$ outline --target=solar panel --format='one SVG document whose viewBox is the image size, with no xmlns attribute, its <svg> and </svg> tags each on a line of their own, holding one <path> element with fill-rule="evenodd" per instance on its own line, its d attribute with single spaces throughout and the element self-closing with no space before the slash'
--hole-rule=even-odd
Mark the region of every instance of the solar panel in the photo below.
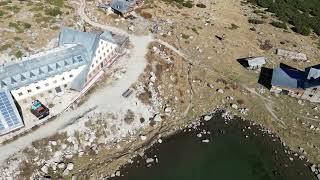
<svg viewBox="0 0 320 180">
<path fill-rule="evenodd" d="M 3 116 L 5 121 L 9 128 L 11 128 L 15 126 L 20 124 L 21 123 L 17 117 L 15 113 L 11 103 L 10 102 L 6 93 L 4 92 L 0 92 L 0 111 L 2 115 Z M 0 130 L 5 128 L 2 122 L 0 120 Z"/>
</svg>

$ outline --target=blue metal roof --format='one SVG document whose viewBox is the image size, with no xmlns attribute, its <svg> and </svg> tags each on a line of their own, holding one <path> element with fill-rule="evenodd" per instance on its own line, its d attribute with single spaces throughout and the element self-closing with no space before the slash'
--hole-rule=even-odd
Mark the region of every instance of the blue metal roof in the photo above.
<svg viewBox="0 0 320 180">
<path fill-rule="evenodd" d="M 45 53 L 32 56 L 21 62 L 1 67 L 0 70 L 0 85 L 1 89 L 12 90 L 47 78 L 48 77 L 70 70 L 89 63 L 89 59 L 86 48 L 81 45 L 69 45 L 56 48 Z"/>
<path fill-rule="evenodd" d="M 21 118 L 19 113 L 16 107 L 12 97 L 10 93 L 7 91 L 0 90 L 0 135 L 7 133 L 15 129 L 17 129 L 24 126 L 24 125 Z"/>
<path fill-rule="evenodd" d="M 129 9 L 130 6 L 133 1 L 131 0 L 112 0 L 111 4 L 110 2 L 110 7 L 115 10 L 121 13 L 126 13 Z"/>
<path fill-rule="evenodd" d="M 280 68 L 282 67 L 273 69 L 272 79 L 271 83 L 273 86 L 277 86 L 291 88 L 303 88 L 304 86 L 304 72 L 300 71 L 296 69 L 286 68 Z"/>
</svg>

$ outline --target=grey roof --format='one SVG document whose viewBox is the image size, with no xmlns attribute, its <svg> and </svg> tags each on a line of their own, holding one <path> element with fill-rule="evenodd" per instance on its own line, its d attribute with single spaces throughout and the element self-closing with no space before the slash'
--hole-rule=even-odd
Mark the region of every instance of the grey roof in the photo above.
<svg viewBox="0 0 320 180">
<path fill-rule="evenodd" d="M 115 10 L 121 13 L 125 13 L 129 10 L 130 6 L 133 1 L 131 0 L 112 0 L 111 4 L 110 2 L 110 7 Z"/>
<path fill-rule="evenodd" d="M 0 90 L 0 135 L 4 134 L 16 129 L 23 127 L 24 125 L 11 95 L 8 91 Z"/>
<path fill-rule="evenodd" d="M 62 27 L 60 33 L 59 42 L 59 46 L 66 44 L 78 44 L 84 46 L 87 50 L 91 60 L 91 57 L 93 57 L 95 49 L 96 49 L 99 39 L 101 32 L 91 33 L 87 32 L 83 32 L 68 28 L 64 27 Z"/>
<path fill-rule="evenodd" d="M 249 58 L 247 59 L 249 67 L 250 66 L 261 66 L 265 64 L 266 62 L 264 57 L 255 57 L 253 58 Z"/>
<path fill-rule="evenodd" d="M 274 87 L 275 86 L 290 88 L 303 88 L 304 84 L 304 72 L 295 69 L 287 68 L 283 68 L 279 67 L 281 68 L 275 68 L 273 71 L 271 83 Z"/>
<path fill-rule="evenodd" d="M 1 89 L 5 89 L 10 90 L 18 88 L 28 84 L 36 82 L 61 73 L 78 67 L 82 65 L 88 64 L 89 58 L 85 47 L 81 45 L 69 45 L 65 46 L 59 47 L 45 53 L 35 55 L 30 57 L 25 60 L 18 63 L 5 66 L 0 68 L 0 85 Z"/>
</svg>

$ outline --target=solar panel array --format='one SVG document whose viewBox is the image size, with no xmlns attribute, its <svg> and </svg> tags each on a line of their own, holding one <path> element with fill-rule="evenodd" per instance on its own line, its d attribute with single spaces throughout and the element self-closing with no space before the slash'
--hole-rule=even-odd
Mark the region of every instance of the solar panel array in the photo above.
<svg viewBox="0 0 320 180">
<path fill-rule="evenodd" d="M 13 109 L 12 105 L 9 100 L 7 94 L 4 92 L 0 92 L 0 111 L 2 115 L 3 116 L 5 121 L 9 128 L 9 129 L 21 124 L 21 122 L 20 120 L 15 113 L 14 109 Z M 5 128 L 5 127 L 1 121 L 0 122 L 0 130 L 6 129 Z"/>
</svg>

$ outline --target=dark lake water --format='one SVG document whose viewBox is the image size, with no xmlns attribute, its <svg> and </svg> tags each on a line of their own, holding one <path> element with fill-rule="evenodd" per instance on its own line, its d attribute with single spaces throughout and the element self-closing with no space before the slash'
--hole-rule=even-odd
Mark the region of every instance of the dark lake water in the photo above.
<svg viewBox="0 0 320 180">
<path fill-rule="evenodd" d="M 248 121 L 236 120 L 229 121 L 227 126 L 221 116 L 217 114 L 209 121 L 198 130 L 183 132 L 178 133 L 163 140 L 163 144 L 156 144 L 145 153 L 144 157 L 138 157 L 134 159 L 135 163 L 129 164 L 121 169 L 121 177 L 116 177 L 111 179 L 132 180 L 205 180 L 205 179 L 220 180 L 315 180 L 316 179 L 309 169 L 307 163 L 294 156 L 293 154 L 289 155 L 283 151 L 287 150 L 281 143 L 278 138 L 272 137 L 266 133 L 259 131 L 260 127 L 251 125 Z M 155 159 L 155 154 L 159 163 L 153 162 L 149 168 L 146 162 L 146 158 L 151 157 Z M 206 134 L 200 138 L 196 135 L 203 130 L 210 131 L 210 135 Z M 203 143 L 202 139 L 209 139 L 210 143 Z M 295 159 L 293 161 L 289 160 L 289 156 Z M 250 125 L 250 129 L 246 128 Z"/>
</svg>

